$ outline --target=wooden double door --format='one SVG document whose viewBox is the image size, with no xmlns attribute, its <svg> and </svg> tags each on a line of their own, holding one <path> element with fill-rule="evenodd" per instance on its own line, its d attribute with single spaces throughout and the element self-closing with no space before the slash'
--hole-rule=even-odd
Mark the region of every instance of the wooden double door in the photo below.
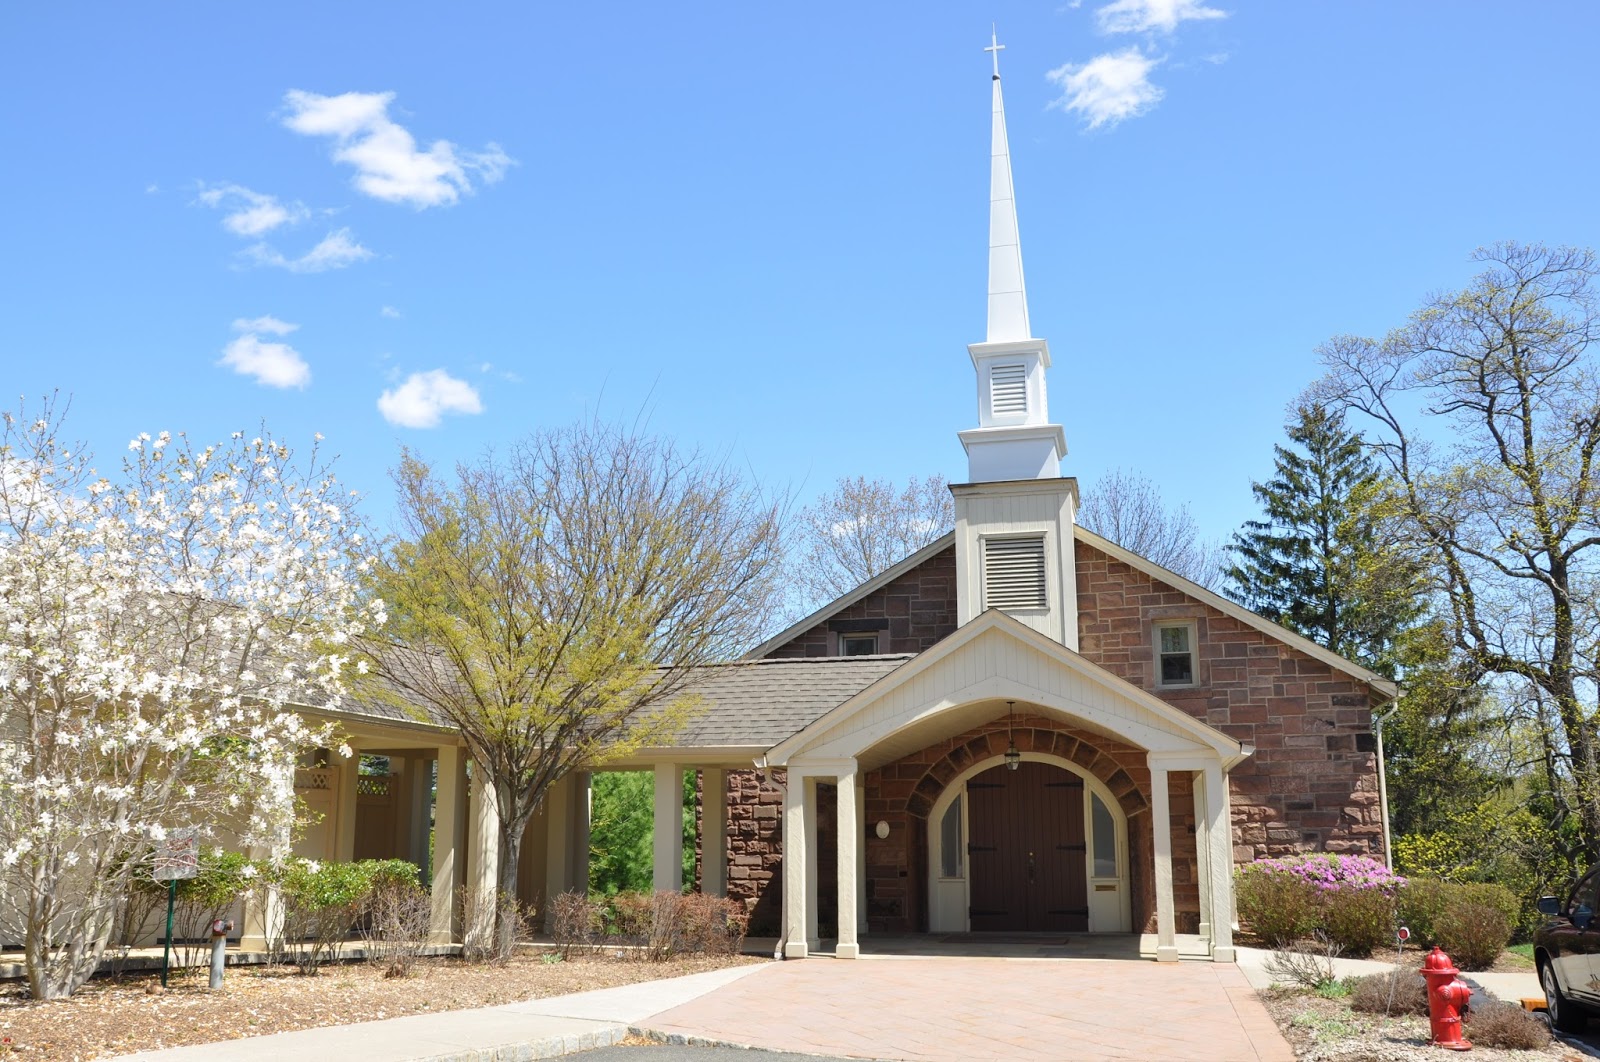
<svg viewBox="0 0 1600 1062">
<path fill-rule="evenodd" d="M 1069 771 L 1043 762 L 1022 762 L 1015 771 L 1001 765 L 972 777 L 967 783 L 969 831 L 969 924 L 973 932 L 1085 932 L 1088 928 L 1084 786 L 1081 778 Z"/>
</svg>

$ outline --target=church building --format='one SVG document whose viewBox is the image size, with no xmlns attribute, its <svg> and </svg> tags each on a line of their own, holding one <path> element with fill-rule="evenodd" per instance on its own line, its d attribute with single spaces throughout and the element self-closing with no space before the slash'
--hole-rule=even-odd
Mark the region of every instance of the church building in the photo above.
<svg viewBox="0 0 1600 1062">
<path fill-rule="evenodd" d="M 958 433 L 968 459 L 966 482 L 954 484 L 954 530 L 752 650 L 744 660 L 709 668 L 694 687 L 705 708 L 670 747 L 650 748 L 607 768 L 655 772 L 655 885 L 681 888 L 683 771 L 699 772 L 697 886 L 745 901 L 755 934 L 778 935 L 781 956 L 855 958 L 882 934 L 1155 933 L 1155 959 L 1175 962 L 1181 933 L 1217 962 L 1234 960 L 1232 868 L 1259 857 L 1307 851 L 1382 855 L 1384 844 L 1372 710 L 1397 696 L 1391 682 L 1077 525 L 1077 481 L 1060 473 L 1067 443 L 1047 404 L 1051 348 L 1030 326 L 998 63 L 994 71 L 987 334 L 967 348 L 976 388 L 977 423 Z M 327 796 L 327 854 L 426 855 L 427 760 L 438 760 L 433 869 L 439 938 L 452 937 L 450 896 L 460 883 L 494 880 L 493 805 L 468 787 L 464 749 L 447 728 L 353 714 L 340 718 L 363 752 L 384 752 L 412 768 L 380 829 L 353 768 L 330 767 L 304 785 Z M 532 901 L 587 883 L 588 777 L 563 778 L 530 828 L 521 876 Z"/>
</svg>

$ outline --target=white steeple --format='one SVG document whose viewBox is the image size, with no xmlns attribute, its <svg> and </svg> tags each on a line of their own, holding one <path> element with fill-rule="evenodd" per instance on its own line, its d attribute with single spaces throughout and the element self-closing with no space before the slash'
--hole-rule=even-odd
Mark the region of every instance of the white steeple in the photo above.
<svg viewBox="0 0 1600 1062">
<path fill-rule="evenodd" d="M 969 481 L 984 482 L 1058 477 L 1066 448 L 1062 427 L 1049 423 L 1044 370 L 1051 364 L 1047 343 L 1032 337 L 1029 321 L 997 52 L 1003 49 L 993 34 L 991 46 L 985 49 L 994 56 L 987 323 L 986 341 L 968 347 L 977 374 L 979 427 L 959 433 L 969 458 Z"/>
<path fill-rule="evenodd" d="M 1028 315 L 998 62 L 999 42 L 993 37 L 988 51 L 994 55 L 987 334 L 985 341 L 968 347 L 976 373 L 979 425 L 959 434 L 969 460 L 968 483 L 951 485 L 956 511 L 957 622 L 963 624 L 993 607 L 1076 651 L 1078 644 L 1074 524 L 1078 499 L 1075 479 L 1061 477 L 1060 464 L 1067 451 L 1062 427 L 1049 422 L 1045 375 L 1051 359 L 1046 341 L 1032 336 Z"/>
</svg>

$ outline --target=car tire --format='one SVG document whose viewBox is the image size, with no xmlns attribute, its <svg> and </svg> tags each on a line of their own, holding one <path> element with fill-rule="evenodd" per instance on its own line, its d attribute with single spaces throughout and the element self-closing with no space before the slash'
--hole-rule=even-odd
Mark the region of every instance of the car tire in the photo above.
<svg viewBox="0 0 1600 1062">
<path fill-rule="evenodd" d="M 1562 994 L 1551 961 L 1546 961 L 1539 968 L 1540 981 L 1546 998 L 1547 1012 L 1552 1026 L 1558 1031 L 1570 1033 L 1584 1032 L 1588 1022 L 1588 1014 L 1578 1005 L 1571 1002 Z"/>
</svg>

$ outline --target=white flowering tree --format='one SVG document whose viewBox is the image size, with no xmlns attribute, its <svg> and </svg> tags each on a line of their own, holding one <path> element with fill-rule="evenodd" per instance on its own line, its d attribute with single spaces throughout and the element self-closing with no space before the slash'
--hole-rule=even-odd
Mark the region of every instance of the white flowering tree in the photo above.
<svg viewBox="0 0 1600 1062">
<path fill-rule="evenodd" d="M 133 439 L 118 476 L 101 475 L 63 438 L 56 404 L 48 401 L 33 414 L 4 413 L 0 433 L 0 792 L 0 935 L 21 935 L 31 993 L 38 999 L 69 995 L 94 973 L 123 896 L 153 843 L 180 826 L 282 849 L 293 815 L 296 754 L 330 737 L 309 727 L 290 706 L 337 706 L 351 638 L 382 618 L 380 603 L 360 601 L 356 585 L 363 546 L 348 501 L 315 449 L 298 465 L 288 448 L 266 436 L 201 447 L 165 433 Z"/>
</svg>

